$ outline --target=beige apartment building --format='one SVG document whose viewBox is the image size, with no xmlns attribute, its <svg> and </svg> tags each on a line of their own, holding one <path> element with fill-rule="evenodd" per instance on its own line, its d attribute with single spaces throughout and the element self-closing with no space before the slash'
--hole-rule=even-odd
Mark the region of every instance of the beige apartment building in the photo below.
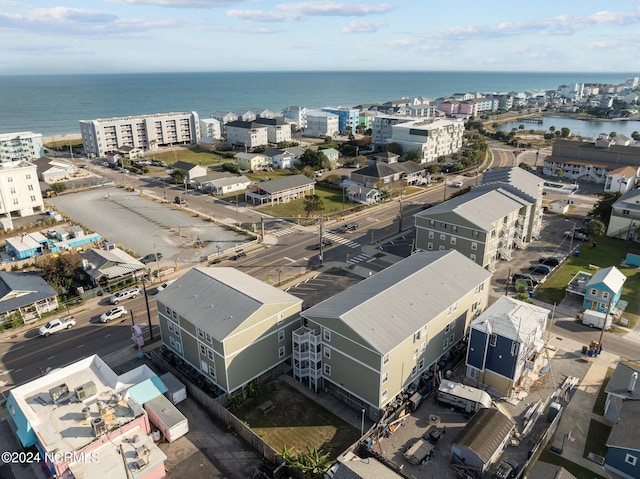
<svg viewBox="0 0 640 479">
<path fill-rule="evenodd" d="M 543 180 L 536 176 L 520 168 L 501 168 L 486 172 L 481 185 L 472 189 L 467 193 L 449 200 L 419 213 L 415 215 L 416 239 L 416 248 L 428 251 L 443 251 L 454 249 L 491 272 L 495 270 L 495 263 L 500 259 L 511 260 L 513 248 L 524 249 L 534 240 L 539 237 L 542 219 L 542 196 Z"/>
<path fill-rule="evenodd" d="M 451 353 L 467 334 L 470 321 L 487 306 L 489 287 L 490 273 L 456 251 L 451 250 L 416 253 L 335 296 L 301 313 L 306 323 L 293 333 L 293 351 L 292 362 L 294 378 L 315 391 L 328 390 L 352 406 L 365 409 L 369 417 L 376 420 L 383 416 L 386 407 L 411 385 L 419 384 L 422 375 L 436 372 L 439 360 Z"/>
</svg>

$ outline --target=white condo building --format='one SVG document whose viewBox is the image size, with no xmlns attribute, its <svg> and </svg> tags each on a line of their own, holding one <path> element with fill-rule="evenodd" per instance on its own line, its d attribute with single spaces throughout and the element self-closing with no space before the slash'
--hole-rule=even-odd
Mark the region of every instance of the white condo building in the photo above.
<svg viewBox="0 0 640 479">
<path fill-rule="evenodd" d="M 101 157 L 105 156 L 107 152 L 116 150 L 121 147 L 128 146 L 145 150 L 155 150 L 160 147 L 181 144 L 197 144 L 200 138 L 200 130 L 199 117 L 196 112 L 172 112 L 138 116 L 123 117 L 80 121 L 80 129 L 84 148 L 87 155 Z"/>
<path fill-rule="evenodd" d="M 290 106 L 282 110 L 283 118 L 293 121 L 299 127 L 303 129 L 307 127 L 307 108 L 298 106 Z"/>
<path fill-rule="evenodd" d="M 439 157 L 449 155 L 461 150 L 464 131 L 464 123 L 463 119 L 455 120 L 436 119 L 434 120 L 416 120 L 404 123 L 398 123 L 391 126 L 392 136 L 386 143 L 399 143 L 405 154 L 413 149 L 421 152 L 421 164 L 436 161 Z"/>
<path fill-rule="evenodd" d="M 221 123 L 218 119 L 212 118 L 205 118 L 200 120 L 200 129 L 202 138 L 207 137 L 216 140 L 222 139 L 222 130 Z"/>
<path fill-rule="evenodd" d="M 334 137 L 339 134 L 339 116 L 328 112 L 317 110 L 307 110 L 307 126 L 304 131 L 304 135 L 310 137 L 324 137 L 329 136 Z"/>
<path fill-rule="evenodd" d="M 39 184 L 36 165 L 30 162 L 22 160 L 23 161 L 6 162 L 0 163 L 0 221 L 5 230 L 13 229 L 12 217 L 17 216 L 23 217 L 32 215 L 36 213 L 44 210 L 43 200 Z"/>
<path fill-rule="evenodd" d="M 30 132 L 19 132 L 15 133 L 0 134 L 0 162 L 10 162 L 20 160 L 32 161 L 44 156 L 43 138 L 42 134 Z"/>
</svg>

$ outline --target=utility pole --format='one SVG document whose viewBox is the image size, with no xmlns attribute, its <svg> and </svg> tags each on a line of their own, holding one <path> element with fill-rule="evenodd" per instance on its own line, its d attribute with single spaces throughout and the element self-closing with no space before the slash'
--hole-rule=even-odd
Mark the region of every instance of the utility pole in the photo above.
<svg viewBox="0 0 640 479">
<path fill-rule="evenodd" d="M 324 248 L 323 247 L 323 217 L 321 214 L 319 217 L 319 236 L 320 240 L 319 244 L 320 248 L 320 261 L 322 265 L 324 261 L 323 252 Z"/>
<path fill-rule="evenodd" d="M 151 318 L 149 304 L 147 292 L 144 276 L 141 279 L 143 287 L 143 289 L 145 300 L 148 319 L 149 330 L 150 336 L 150 341 L 153 341 L 153 337 L 152 326 Z"/>
</svg>

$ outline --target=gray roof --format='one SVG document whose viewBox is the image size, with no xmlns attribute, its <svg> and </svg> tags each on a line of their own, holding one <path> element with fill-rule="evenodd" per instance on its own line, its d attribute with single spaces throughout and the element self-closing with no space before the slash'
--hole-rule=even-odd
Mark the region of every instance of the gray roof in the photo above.
<svg viewBox="0 0 640 479">
<path fill-rule="evenodd" d="M 496 334 L 505 338 L 522 342 L 526 341 L 530 334 L 538 329 L 544 331 L 546 323 L 550 313 L 550 310 L 505 296 L 502 296 L 492 304 L 479 316 L 472 321 L 470 327 L 484 333 L 489 329 L 491 334 Z"/>
<path fill-rule="evenodd" d="M 622 290 L 623 285 L 626 280 L 626 276 L 614 266 L 600 269 L 593 274 L 592 278 L 588 281 L 586 285 L 588 289 L 591 285 L 604 284 L 612 292 L 616 294 Z"/>
<path fill-rule="evenodd" d="M 612 205 L 614 209 L 618 209 L 622 208 L 636 211 L 640 211 L 640 190 L 635 189 L 629 191 L 625 193 Z"/>
<path fill-rule="evenodd" d="M 407 161 L 409 162 L 395 163 L 376 162 L 376 163 L 354 171 L 352 174 L 358 174 L 375 178 L 383 178 L 400 173 L 409 174 L 424 171 L 425 167 L 414 162 Z"/>
<path fill-rule="evenodd" d="M 628 400 L 623 402 L 622 408 L 619 415 L 616 423 L 612 429 L 606 444 L 609 447 L 615 447 L 633 450 L 640 452 L 640 401 L 630 401 Z"/>
<path fill-rule="evenodd" d="M 464 194 L 446 201 L 416 214 L 415 216 L 430 218 L 443 214 L 453 213 L 483 231 L 490 231 L 494 229 L 493 223 L 518 210 L 529 202 L 516 197 L 501 187 L 494 189 L 487 189 L 475 188 Z"/>
<path fill-rule="evenodd" d="M 230 267 L 198 267 L 189 271 L 157 295 L 157 301 L 167 306 L 196 326 L 207 332 L 218 341 L 222 341 L 265 305 L 281 306 L 281 310 L 296 304 L 302 305 L 302 301 L 292 295 Z M 279 309 L 274 306 L 273 315 Z"/>
<path fill-rule="evenodd" d="M 381 354 L 386 354 L 434 318 L 490 277 L 491 273 L 455 250 L 443 251 L 427 251 L 414 254 L 342 292 L 303 312 L 302 316 L 321 322 L 323 318 L 329 320 L 340 319 L 370 346 Z"/>
<path fill-rule="evenodd" d="M 34 272 L 12 272 L 0 271 L 0 313 L 6 313 L 48 298 L 57 296 L 57 292 L 40 276 Z"/>
<path fill-rule="evenodd" d="M 510 435 L 515 426 L 512 420 L 496 409 L 483 408 L 476 412 L 464 428 L 459 434 L 453 443 L 467 448 L 473 451 L 485 464 L 489 463 L 494 455 L 502 446 L 506 437 Z"/>
<path fill-rule="evenodd" d="M 214 180 L 217 180 L 223 178 L 228 178 L 234 176 L 231 172 L 224 171 L 222 172 L 218 172 L 212 173 L 202 176 L 195 178 L 195 181 L 200 184 Z"/>
<path fill-rule="evenodd" d="M 192 163 L 181 161 L 177 161 L 171 165 L 171 168 L 184 170 L 185 171 L 189 171 L 199 165 L 196 165 Z"/>
<path fill-rule="evenodd" d="M 238 175 L 240 176 L 235 176 L 220 178 L 206 182 L 216 187 L 221 187 L 225 186 L 236 185 L 240 183 L 250 184 L 251 180 L 247 178 L 247 177 L 243 175 Z"/>
<path fill-rule="evenodd" d="M 484 172 L 482 180 L 482 185 L 497 183 L 505 183 L 511 185 L 527 195 L 531 198 L 539 198 L 542 194 L 542 188 L 543 180 L 539 177 L 519 167 L 511 167 L 507 168 L 497 168 Z"/>
<path fill-rule="evenodd" d="M 254 122 L 262 125 L 277 126 L 281 126 L 288 125 L 280 118 L 255 118 Z"/>
<path fill-rule="evenodd" d="M 122 250 L 118 248 L 107 250 L 94 248 L 86 251 L 82 254 L 83 259 L 95 268 L 84 271 L 89 275 L 95 279 L 99 278 L 106 275 L 110 279 L 119 277 L 134 272 L 145 269 L 145 265 Z"/>
<path fill-rule="evenodd" d="M 295 175 L 291 176 L 287 176 L 261 182 L 256 184 L 261 190 L 271 194 L 306 185 L 315 184 L 316 182 L 304 175 Z"/>
<path fill-rule="evenodd" d="M 403 477 L 388 467 L 383 464 L 374 457 L 361 458 L 359 457 L 351 457 L 346 460 L 340 460 L 338 468 L 332 477 L 336 479 L 400 479 Z"/>
<path fill-rule="evenodd" d="M 636 382 L 632 392 L 628 391 L 630 385 L 632 374 L 637 371 L 640 376 L 640 364 L 629 362 L 619 362 L 605 389 L 606 393 L 630 399 L 640 400 L 640 377 Z"/>
</svg>

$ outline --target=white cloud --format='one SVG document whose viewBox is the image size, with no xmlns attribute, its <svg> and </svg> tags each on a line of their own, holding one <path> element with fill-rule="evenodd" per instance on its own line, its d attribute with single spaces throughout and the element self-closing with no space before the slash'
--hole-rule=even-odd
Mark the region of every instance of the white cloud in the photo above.
<svg viewBox="0 0 640 479">
<path fill-rule="evenodd" d="M 121 3 L 135 5 L 142 5 L 175 8 L 206 8 L 227 7 L 250 0 L 104 0 L 108 3 Z"/>
<path fill-rule="evenodd" d="M 342 4 L 330 1 L 317 1 L 313 2 L 294 3 L 276 4 L 273 11 L 259 10 L 242 10 L 234 9 L 227 12 L 228 16 L 242 20 L 258 22 L 286 22 L 297 21 L 307 17 L 321 17 L 335 16 L 339 17 L 362 16 L 381 14 L 388 12 L 394 7 L 391 3 L 369 4 Z"/>
<path fill-rule="evenodd" d="M 343 27 L 342 32 L 345 33 L 370 33 L 375 32 L 382 28 L 387 26 L 387 24 L 383 22 L 373 22 L 357 21 L 353 21 Z"/>
</svg>

